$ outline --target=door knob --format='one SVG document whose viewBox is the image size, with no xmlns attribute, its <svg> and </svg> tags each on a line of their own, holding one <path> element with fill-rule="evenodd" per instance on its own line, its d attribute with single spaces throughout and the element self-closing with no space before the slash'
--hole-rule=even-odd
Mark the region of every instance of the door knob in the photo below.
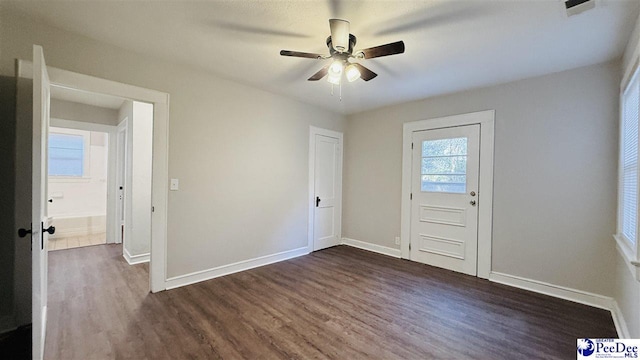
<svg viewBox="0 0 640 360">
<path fill-rule="evenodd" d="M 46 230 L 43 226 L 42 231 L 45 232 L 46 232 L 52 235 L 53 234 L 54 234 L 56 229 L 55 228 L 54 226 L 49 226 Z"/>
<path fill-rule="evenodd" d="M 471 200 L 470 203 L 473 207 L 474 206 L 476 205 L 476 201 L 475 200 Z"/>
<path fill-rule="evenodd" d="M 316 207 L 318 207 L 321 200 L 317 195 L 316 200 Z"/>
<path fill-rule="evenodd" d="M 21 228 L 18 230 L 18 234 L 20 238 L 24 238 L 27 234 L 31 234 L 32 233 L 32 229 L 31 228 L 27 229 Z"/>
<path fill-rule="evenodd" d="M 44 249 L 44 233 L 46 232 L 52 235 L 53 234 L 55 233 L 55 227 L 53 226 L 49 226 L 49 227 L 45 229 L 44 227 L 44 223 L 41 223 L 42 232 L 41 233 L 41 249 Z"/>
</svg>

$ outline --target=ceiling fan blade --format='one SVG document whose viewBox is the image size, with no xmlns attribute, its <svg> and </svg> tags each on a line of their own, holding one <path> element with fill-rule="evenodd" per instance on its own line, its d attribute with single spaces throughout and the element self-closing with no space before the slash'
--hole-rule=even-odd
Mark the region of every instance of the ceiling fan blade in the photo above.
<svg viewBox="0 0 640 360">
<path fill-rule="evenodd" d="M 361 76 L 360 76 L 363 80 L 367 81 L 371 80 L 377 76 L 377 74 L 362 65 L 357 63 L 353 63 L 353 65 L 357 67 L 360 72 Z"/>
<path fill-rule="evenodd" d="M 317 81 L 321 79 L 325 76 L 327 75 L 330 65 L 328 65 L 326 66 L 317 72 L 308 79 L 308 81 Z"/>
<path fill-rule="evenodd" d="M 300 58 L 322 59 L 323 55 L 314 53 L 310 53 L 294 51 L 286 50 L 281 50 L 280 53 L 281 56 L 302 57 Z"/>
<path fill-rule="evenodd" d="M 391 43 L 362 50 L 358 51 L 364 53 L 364 58 L 367 59 L 398 54 L 404 53 L 405 49 L 404 41 L 399 41 L 397 42 Z"/>
<path fill-rule="evenodd" d="M 330 19 L 329 22 L 330 23 L 332 47 L 339 52 L 344 52 L 349 50 L 349 42 L 350 24 L 348 21 L 340 19 Z"/>
</svg>

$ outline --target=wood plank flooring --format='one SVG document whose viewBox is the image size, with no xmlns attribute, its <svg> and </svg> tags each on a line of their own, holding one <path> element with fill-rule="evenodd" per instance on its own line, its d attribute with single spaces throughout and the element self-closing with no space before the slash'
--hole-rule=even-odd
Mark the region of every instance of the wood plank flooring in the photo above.
<svg viewBox="0 0 640 360">
<path fill-rule="evenodd" d="M 519 358 L 576 359 L 576 337 L 617 337 L 610 312 L 497 284 L 460 274 L 344 246 L 339 246 L 287 261 L 156 294 L 148 293 L 148 268 L 146 264 L 131 266 L 124 262 L 120 245 L 102 245 L 50 253 L 49 309 L 45 359 L 412 359 L 510 359 Z"/>
</svg>

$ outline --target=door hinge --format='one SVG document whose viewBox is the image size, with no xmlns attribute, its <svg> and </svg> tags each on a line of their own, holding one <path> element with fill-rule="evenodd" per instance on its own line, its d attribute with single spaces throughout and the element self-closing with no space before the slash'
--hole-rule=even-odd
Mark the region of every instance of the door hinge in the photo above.
<svg viewBox="0 0 640 360">
<path fill-rule="evenodd" d="M 411 243 L 409 243 L 409 249 L 411 252 Z"/>
<path fill-rule="evenodd" d="M 410 193 L 410 200 L 412 200 L 412 193 Z"/>
<path fill-rule="evenodd" d="M 414 147 L 414 143 L 411 143 L 411 149 L 415 148 Z"/>
<path fill-rule="evenodd" d="M 153 205 L 151 210 L 153 211 L 151 212 L 154 212 L 155 208 Z"/>
</svg>

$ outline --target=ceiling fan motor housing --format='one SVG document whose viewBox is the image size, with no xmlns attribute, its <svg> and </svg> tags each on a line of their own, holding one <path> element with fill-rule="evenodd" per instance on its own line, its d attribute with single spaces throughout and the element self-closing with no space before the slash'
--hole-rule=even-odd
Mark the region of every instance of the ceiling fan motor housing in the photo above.
<svg viewBox="0 0 640 360">
<path fill-rule="evenodd" d="M 339 52 L 334 49 L 332 45 L 332 41 L 331 36 L 328 37 L 326 41 L 327 46 L 329 50 L 331 56 L 334 57 L 334 54 L 346 54 L 347 56 L 352 54 L 354 48 L 356 43 L 356 38 L 353 34 L 349 34 L 349 47 L 347 51 Z"/>
</svg>

